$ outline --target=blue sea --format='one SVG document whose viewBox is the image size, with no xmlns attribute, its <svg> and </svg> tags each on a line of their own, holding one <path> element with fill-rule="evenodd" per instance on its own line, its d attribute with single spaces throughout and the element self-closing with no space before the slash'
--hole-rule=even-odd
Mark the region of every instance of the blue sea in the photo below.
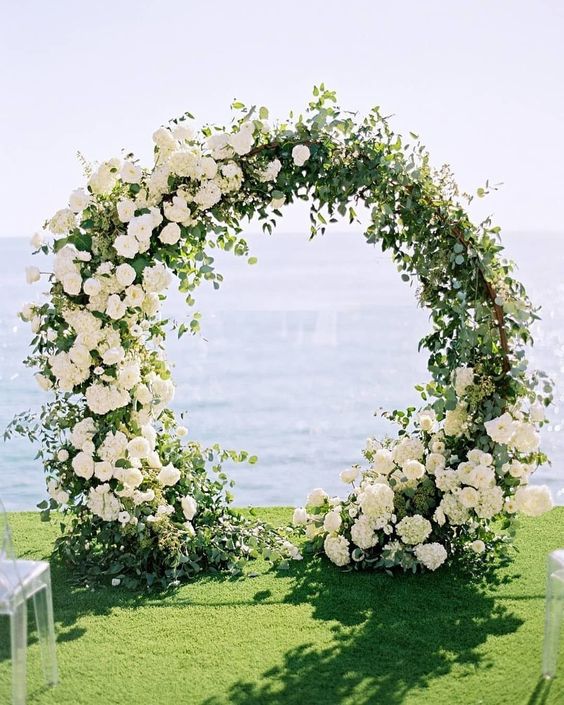
<svg viewBox="0 0 564 705">
<path fill-rule="evenodd" d="M 226 279 L 218 292 L 204 284 L 197 293 L 196 309 L 202 313 L 202 336 L 177 339 L 171 334 L 168 348 L 177 387 L 174 409 L 184 412 L 191 437 L 206 443 L 218 442 L 224 447 L 246 450 L 260 457 L 257 465 L 229 465 L 228 470 L 237 483 L 234 491 L 237 505 L 301 504 L 311 487 L 322 486 L 331 493 L 345 491 L 338 479 L 338 472 L 361 459 L 361 450 L 368 435 L 383 435 L 391 428 L 377 415 L 380 409 L 400 408 L 419 401 L 414 385 L 427 379 L 425 355 L 417 352 L 418 339 L 429 329 L 428 313 L 416 306 L 414 289 L 402 282 L 390 260 L 377 248 L 367 245 L 359 232 L 334 232 L 310 241 L 305 234 L 248 235 L 251 251 L 260 260 L 254 267 L 230 254 L 219 253 L 215 263 Z M 557 501 L 564 503 L 564 467 L 564 248 L 562 236 L 543 233 L 509 233 L 503 238 L 509 255 L 519 263 L 518 274 L 535 303 L 542 305 L 542 321 L 535 326 L 536 345 L 529 355 L 533 364 L 550 372 L 557 382 L 557 399 L 550 415 L 551 423 L 544 431 L 544 447 L 554 463 L 537 472 L 533 481 L 550 484 Z M 38 408 L 45 396 L 32 378 L 32 372 L 22 365 L 30 336 L 29 327 L 15 316 L 25 301 L 40 300 L 41 285 L 27 286 L 23 268 L 35 262 L 26 238 L 0 238 L 0 428 L 4 428 L 15 412 Z M 31 509 L 45 496 L 41 464 L 34 457 L 36 449 L 23 438 L 0 444 L 0 495 L 8 509 Z M 164 312 L 182 322 L 190 316 L 181 296 L 172 291 Z"/>
</svg>

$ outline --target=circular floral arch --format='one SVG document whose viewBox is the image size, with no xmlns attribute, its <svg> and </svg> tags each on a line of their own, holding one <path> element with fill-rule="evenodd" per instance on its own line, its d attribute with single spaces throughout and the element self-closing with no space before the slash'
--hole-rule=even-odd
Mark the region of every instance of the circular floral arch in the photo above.
<svg viewBox="0 0 564 705">
<path fill-rule="evenodd" d="M 255 461 L 245 453 L 203 447 L 189 439 L 169 407 L 175 391 L 163 351 L 167 322 L 159 317 L 159 308 L 174 273 L 190 307 L 195 289 L 204 279 L 217 288 L 223 278 L 214 269 L 213 250 L 226 250 L 248 258 L 248 247 L 241 235 L 243 221 L 257 217 L 271 234 L 283 205 L 299 199 L 309 200 L 312 237 L 339 216 L 355 222 L 359 206 L 370 213 L 365 239 L 388 251 L 405 281 L 418 281 L 417 298 L 429 311 L 433 330 L 419 343 L 429 354 L 430 381 L 419 387 L 423 407 L 388 412 L 399 428 L 397 438 L 368 442 L 365 469 L 355 466 L 340 473 L 350 489 L 346 498 L 328 497 L 322 489 L 312 491 L 306 507 L 295 510 L 294 524 L 303 526 L 314 550 L 322 550 L 338 565 L 435 569 L 450 556 L 492 553 L 506 538 L 493 525 L 502 516 L 507 527 L 516 510 L 535 515 L 552 506 L 548 489 L 528 485 L 529 474 L 545 459 L 538 447 L 538 430 L 551 397 L 550 383 L 539 373 L 528 372 L 524 351 L 536 315 L 521 285 L 511 276 L 513 265 L 502 258 L 497 229 L 489 220 L 473 225 L 449 170 L 434 172 L 415 134 L 411 146 L 394 133 L 377 108 L 361 120 L 337 107 L 334 93 L 320 86 L 303 116 L 270 126 L 267 112 L 234 103 L 235 117 L 230 128 L 205 127 L 194 131 L 189 113 L 154 132 L 155 166 L 145 170 L 131 155 L 86 168 L 88 180 L 44 226 L 55 236 L 49 243 L 37 234 L 32 241 L 37 252 L 54 253 L 49 293 L 45 303 L 26 306 L 20 315 L 31 323 L 35 338 L 27 364 L 38 367 L 37 382 L 54 394 L 35 423 L 28 413 L 15 418 L 11 429 L 41 436 L 50 500 L 41 505 L 45 515 L 60 506 L 69 514 L 57 550 L 89 576 L 107 576 L 130 585 L 178 580 L 208 569 L 237 569 L 243 559 L 261 554 L 274 558 L 298 557 L 297 550 L 277 531 L 230 509 L 222 460 Z M 178 335 L 200 329 L 197 312 L 189 324 L 177 326 Z M 30 283 L 41 277 L 37 267 L 26 271 Z"/>
</svg>

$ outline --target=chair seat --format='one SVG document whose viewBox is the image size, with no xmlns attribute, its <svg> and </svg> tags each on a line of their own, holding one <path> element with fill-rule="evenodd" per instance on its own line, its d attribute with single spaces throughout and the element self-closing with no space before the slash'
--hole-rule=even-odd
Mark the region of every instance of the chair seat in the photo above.
<svg viewBox="0 0 564 705">
<path fill-rule="evenodd" d="M 42 578 L 45 572 L 49 570 L 49 563 L 42 561 L 36 561 L 21 559 L 15 560 L 4 560 L 0 561 L 0 613 L 3 605 L 7 606 L 10 601 L 20 592 L 23 592 L 23 596 L 27 599 L 31 597 L 34 593 L 43 588 L 45 584 Z"/>
</svg>

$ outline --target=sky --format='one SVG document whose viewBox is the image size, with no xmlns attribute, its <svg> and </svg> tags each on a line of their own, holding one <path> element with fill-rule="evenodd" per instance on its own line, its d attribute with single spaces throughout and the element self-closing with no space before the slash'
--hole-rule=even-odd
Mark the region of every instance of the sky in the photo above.
<svg viewBox="0 0 564 705">
<path fill-rule="evenodd" d="M 4 4 L 0 34 L 0 191 L 3 203 L 0 236 L 29 236 L 59 208 L 66 206 L 69 192 L 83 183 L 82 168 L 75 155 L 79 151 L 91 162 L 119 155 L 123 148 L 150 162 L 153 130 L 189 109 L 201 123 L 228 123 L 231 100 L 269 106 L 272 117 L 284 118 L 289 111 L 305 108 L 314 84 L 322 82 L 337 91 L 343 107 L 363 113 L 375 104 L 392 115 L 395 129 L 419 133 L 436 167 L 449 162 L 463 190 L 474 191 L 486 181 L 504 184 L 499 191 L 473 206 L 476 219 L 491 214 L 504 230 L 562 232 L 561 205 L 564 192 L 564 80 L 564 4 L 559 0 L 456 0 L 342 1 L 327 0 L 215 2 L 126 0 L 68 1 L 21 0 Z M 285 231 L 307 230 L 307 214 L 298 208 L 289 212 L 281 225 Z"/>
</svg>

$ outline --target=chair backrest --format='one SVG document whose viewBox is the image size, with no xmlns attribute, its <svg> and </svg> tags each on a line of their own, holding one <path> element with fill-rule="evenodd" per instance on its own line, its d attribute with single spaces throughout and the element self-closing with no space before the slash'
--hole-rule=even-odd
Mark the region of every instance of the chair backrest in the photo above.
<svg viewBox="0 0 564 705">
<path fill-rule="evenodd" d="M 14 560 L 15 558 L 11 529 L 8 520 L 8 515 L 0 498 L 0 561 L 5 560 Z"/>
</svg>

